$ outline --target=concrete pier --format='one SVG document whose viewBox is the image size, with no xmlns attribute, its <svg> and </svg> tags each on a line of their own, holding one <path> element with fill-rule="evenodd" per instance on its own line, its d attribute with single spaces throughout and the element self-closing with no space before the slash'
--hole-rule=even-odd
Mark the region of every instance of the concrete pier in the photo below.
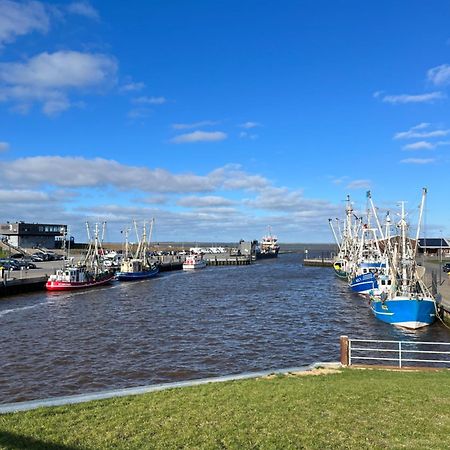
<svg viewBox="0 0 450 450">
<path fill-rule="evenodd" d="M 242 255 L 238 256 L 223 255 L 213 255 L 215 256 L 209 255 L 204 255 L 208 265 L 217 266 L 240 265 L 251 265 L 252 261 L 251 257 Z"/>
<path fill-rule="evenodd" d="M 304 259 L 303 261 L 303 265 L 305 266 L 326 267 L 332 267 L 333 265 L 333 259 L 325 258 L 317 258 L 311 259 Z"/>
</svg>

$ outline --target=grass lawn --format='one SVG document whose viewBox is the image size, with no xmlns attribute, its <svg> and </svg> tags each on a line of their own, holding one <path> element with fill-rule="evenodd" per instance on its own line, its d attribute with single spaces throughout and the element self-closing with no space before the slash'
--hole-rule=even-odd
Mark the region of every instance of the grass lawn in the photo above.
<svg viewBox="0 0 450 450">
<path fill-rule="evenodd" d="M 175 389 L 137 396 L 92 402 L 65 407 L 43 408 L 31 411 L 0 416 L 0 449 L 170 449 L 174 448 L 211 449 L 285 449 L 293 448 L 328 449 L 342 448 L 357 449 L 369 448 L 390 449 L 450 449 L 450 371 L 415 372 L 345 369 L 333 373 L 304 376 L 288 375 Z"/>
</svg>

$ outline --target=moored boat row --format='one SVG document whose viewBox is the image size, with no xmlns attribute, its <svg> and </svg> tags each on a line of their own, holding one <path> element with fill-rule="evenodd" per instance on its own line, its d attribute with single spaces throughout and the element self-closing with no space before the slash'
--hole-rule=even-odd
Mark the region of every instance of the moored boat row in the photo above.
<svg viewBox="0 0 450 450">
<path fill-rule="evenodd" d="M 347 197 L 346 214 L 343 230 L 338 226 L 338 234 L 331 220 L 330 225 L 340 251 L 334 260 L 334 269 L 337 277 L 347 279 L 349 286 L 352 291 L 365 296 L 368 300 L 369 307 L 377 319 L 394 325 L 412 329 L 416 329 L 432 324 L 436 318 L 436 302 L 423 280 L 425 269 L 416 263 L 417 247 L 427 190 L 423 189 L 415 240 L 409 237 L 409 225 L 404 202 L 400 203 L 399 221 L 395 225 L 396 233 L 391 235 L 392 222 L 388 211 L 385 218 L 384 227 L 380 222 L 370 192 L 367 193 L 368 208 L 364 218 L 355 215 L 349 197 Z"/>
</svg>

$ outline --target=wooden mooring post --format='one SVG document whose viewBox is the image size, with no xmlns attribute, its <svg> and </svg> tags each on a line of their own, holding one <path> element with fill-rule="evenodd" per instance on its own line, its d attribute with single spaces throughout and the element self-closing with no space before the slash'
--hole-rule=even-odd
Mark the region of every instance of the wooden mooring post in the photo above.
<svg viewBox="0 0 450 450">
<path fill-rule="evenodd" d="M 349 340 L 348 336 L 340 336 L 340 361 L 343 366 L 349 366 Z"/>
</svg>

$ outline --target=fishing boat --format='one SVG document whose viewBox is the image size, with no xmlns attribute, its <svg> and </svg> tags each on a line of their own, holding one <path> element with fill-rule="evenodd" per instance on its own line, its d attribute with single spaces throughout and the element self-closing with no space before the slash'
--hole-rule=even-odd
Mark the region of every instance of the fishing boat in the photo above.
<svg viewBox="0 0 450 450">
<path fill-rule="evenodd" d="M 256 251 L 256 259 L 276 258 L 280 249 L 278 242 L 278 238 L 274 235 L 273 235 L 271 231 L 271 227 L 269 225 L 268 233 L 262 238 Z"/>
<path fill-rule="evenodd" d="M 387 257 L 381 253 L 375 228 L 364 228 L 360 240 L 359 250 L 356 257 L 352 272 L 349 276 L 349 285 L 352 291 L 362 294 L 366 294 L 370 291 L 378 288 L 378 277 L 382 275 L 386 275 L 388 270 L 388 264 Z M 368 238 L 368 233 L 372 234 L 371 238 Z"/>
<path fill-rule="evenodd" d="M 408 225 L 405 212 L 404 202 L 401 202 L 401 209 L 400 220 L 397 225 L 400 233 L 396 240 L 389 240 L 390 253 L 390 285 L 378 295 L 371 294 L 369 298 L 369 306 L 376 318 L 385 322 L 398 326 L 411 329 L 417 329 L 432 324 L 436 318 L 436 302 L 423 280 L 425 270 L 422 266 L 418 266 L 416 260 L 417 247 L 424 204 L 427 191 L 424 187 L 422 197 L 416 238 L 413 242 L 408 236 Z"/>
<path fill-rule="evenodd" d="M 153 229 L 154 219 L 151 219 L 150 226 L 149 241 L 147 241 L 147 226 L 144 221 L 142 236 L 138 237 L 136 221 L 134 223 L 138 242 L 138 246 L 134 255 L 130 256 L 129 252 L 128 237 L 128 228 L 125 232 L 125 238 L 126 242 L 125 249 L 125 256 L 120 266 L 120 270 L 115 274 L 118 281 L 136 281 L 151 278 L 155 276 L 159 273 L 159 266 L 150 260 L 148 256 L 148 249 Z"/>
<path fill-rule="evenodd" d="M 89 246 L 88 251 L 84 259 L 77 264 L 73 264 L 73 259 L 66 258 L 66 263 L 62 269 L 57 270 L 55 274 L 50 275 L 46 283 L 46 289 L 50 291 L 63 291 L 83 289 L 101 286 L 106 284 L 112 281 L 114 277 L 114 273 L 103 265 L 102 258 L 103 252 L 101 246 L 104 234 L 104 227 L 101 241 L 98 236 L 98 225 L 96 223 L 94 239 L 91 241 L 89 225 L 87 222 L 86 224 L 89 242 Z"/>
<path fill-rule="evenodd" d="M 384 241 L 384 233 L 378 218 L 377 212 L 372 200 L 371 192 L 367 191 L 367 219 L 366 223 L 362 223 L 362 219 L 358 218 L 357 234 L 353 244 L 353 249 L 351 261 L 353 262 L 348 265 L 348 279 L 351 290 L 360 294 L 367 294 L 371 292 L 381 293 L 378 282 L 379 278 L 388 276 L 388 257 L 386 248 L 382 251 L 379 241 L 379 237 Z M 375 219 L 377 227 L 372 227 L 372 218 Z"/>
<path fill-rule="evenodd" d="M 333 262 L 333 268 L 336 275 L 337 276 L 342 279 L 347 280 L 349 276 L 354 251 L 357 244 L 357 229 L 359 225 L 359 218 L 354 222 L 354 214 L 350 199 L 350 196 L 347 195 L 346 204 L 346 218 L 344 224 L 343 230 L 340 228 L 339 219 L 336 219 L 337 223 L 337 228 L 339 233 L 340 239 L 339 239 L 336 231 L 333 225 L 333 220 L 329 218 L 329 224 L 339 250 Z"/>
<path fill-rule="evenodd" d="M 197 254 L 187 255 L 185 262 L 183 264 L 183 270 L 200 269 L 205 268 L 207 264 L 205 260 L 203 259 L 202 255 Z"/>
</svg>

